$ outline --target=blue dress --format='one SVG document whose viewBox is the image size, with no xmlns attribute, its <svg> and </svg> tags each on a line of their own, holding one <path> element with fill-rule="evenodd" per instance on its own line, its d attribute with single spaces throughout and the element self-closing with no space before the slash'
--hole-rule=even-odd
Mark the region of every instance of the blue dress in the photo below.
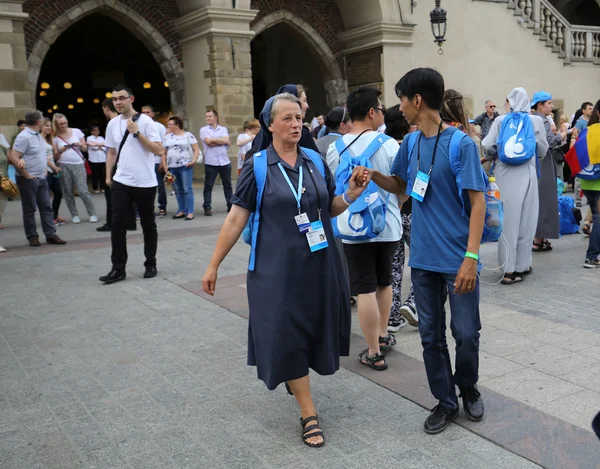
<svg viewBox="0 0 600 469">
<path fill-rule="evenodd" d="M 338 251 L 335 246 L 329 213 L 334 195 L 334 180 L 327 166 L 325 180 L 309 158 L 300 149 L 295 168 L 282 161 L 271 145 L 267 150 L 267 178 L 261 207 L 260 222 L 256 251 L 256 270 L 248 272 L 247 283 L 249 310 L 248 364 L 257 367 L 258 376 L 271 391 L 284 381 L 297 379 L 307 375 L 310 368 L 322 375 L 331 375 L 339 369 L 339 356 L 348 356 L 351 321 L 350 292 Z M 284 167 L 294 187 L 298 186 L 299 168 L 303 165 L 305 191 L 301 201 L 302 212 L 307 214 L 311 222 L 318 221 L 319 197 L 322 211 L 321 217 L 329 245 L 326 249 L 311 253 L 305 234 L 299 232 L 294 218 L 298 213 L 296 200 L 279 167 L 278 162 Z M 256 184 L 251 157 L 244 164 L 232 203 L 253 212 L 256 205 Z M 318 192 L 318 197 L 313 182 L 307 169 L 311 170 Z"/>
</svg>

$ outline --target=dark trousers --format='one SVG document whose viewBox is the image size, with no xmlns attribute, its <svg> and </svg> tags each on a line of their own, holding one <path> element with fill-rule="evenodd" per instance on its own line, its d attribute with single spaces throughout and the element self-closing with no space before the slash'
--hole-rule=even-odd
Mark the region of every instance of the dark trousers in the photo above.
<svg viewBox="0 0 600 469">
<path fill-rule="evenodd" d="M 17 185 L 20 192 L 22 208 L 24 228 L 27 240 L 38 237 L 35 216 L 36 208 L 39 210 L 41 219 L 42 229 L 47 239 L 55 235 L 56 231 L 49 195 L 48 182 L 46 178 L 42 178 L 27 179 L 17 175 Z"/>
<path fill-rule="evenodd" d="M 127 261 L 126 230 L 131 218 L 131 212 L 132 204 L 135 203 L 138 209 L 144 237 L 144 252 L 146 260 L 144 264 L 147 267 L 156 266 L 156 258 L 158 235 L 154 212 L 154 202 L 156 195 L 156 187 L 144 188 L 128 186 L 112 181 L 112 219 L 111 230 L 112 252 L 111 259 L 114 270 L 124 271 Z"/>
<path fill-rule="evenodd" d="M 158 205 L 159 209 L 166 210 L 167 204 L 167 198 L 164 181 L 165 173 L 159 170 L 160 164 L 155 164 L 155 170 L 158 186 Z"/>
<path fill-rule="evenodd" d="M 220 176 L 224 192 L 228 211 L 231 206 L 232 191 L 231 174 L 231 164 L 223 166 L 219 166 L 205 165 L 205 181 L 203 193 L 204 200 L 203 209 L 212 209 L 211 202 L 212 204 L 212 192 L 217 176 Z"/>
<path fill-rule="evenodd" d="M 473 292 L 462 295 L 453 294 L 456 275 L 446 274 L 413 268 L 411 274 L 417 308 L 419 313 L 419 330 L 421 337 L 425 367 L 431 392 L 441 405 L 448 408 L 458 408 L 458 400 L 455 387 L 463 388 L 473 386 L 478 380 L 480 323 L 479 300 L 479 281 Z M 446 337 L 446 314 L 444 304 L 449 296 L 451 313 L 451 331 L 456 343 L 456 371 L 453 375 Z"/>
<path fill-rule="evenodd" d="M 92 172 L 91 176 L 92 188 L 94 191 L 101 190 L 99 189 L 105 190 L 106 186 L 106 163 L 97 163 L 89 162 Z"/>
<path fill-rule="evenodd" d="M 592 213 L 594 229 L 593 228 L 589 240 L 588 249 L 585 258 L 594 260 L 600 256 L 600 191 L 588 190 L 584 190 L 584 192 Z"/>
<path fill-rule="evenodd" d="M 106 225 L 111 226 L 112 224 L 112 215 L 113 212 L 112 207 L 112 194 L 111 189 L 108 185 L 105 189 L 106 213 Z M 135 206 L 133 201 L 130 208 L 128 223 L 128 229 L 136 230 L 136 217 Z"/>
<path fill-rule="evenodd" d="M 53 195 L 52 203 L 53 217 L 55 220 L 58 218 L 59 210 L 63 195 L 60 180 L 60 176 L 58 177 L 52 174 L 48 173 L 48 178 L 47 178 L 49 190 Z"/>
</svg>

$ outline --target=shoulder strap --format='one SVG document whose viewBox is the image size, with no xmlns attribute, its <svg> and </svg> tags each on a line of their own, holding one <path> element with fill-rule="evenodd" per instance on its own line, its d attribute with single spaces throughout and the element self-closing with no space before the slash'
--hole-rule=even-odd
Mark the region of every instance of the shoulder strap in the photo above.
<svg viewBox="0 0 600 469">
<path fill-rule="evenodd" d="M 125 143 L 125 142 L 129 135 L 129 131 L 130 130 L 126 129 L 119 147 L 115 164 L 115 172 L 119 161 L 120 155 L 121 152 Z M 138 112 L 132 117 L 132 121 L 135 122 L 138 120 L 141 115 L 141 112 Z"/>
<path fill-rule="evenodd" d="M 408 154 L 408 159 L 406 180 L 407 186 L 409 190 L 412 190 L 411 179 L 411 166 L 410 162 L 412 153 L 420 131 L 416 131 L 410 133 L 405 136 L 404 141 L 407 145 Z"/>
<path fill-rule="evenodd" d="M 463 217 L 466 214 L 465 209 L 463 195 L 460 172 L 461 172 L 460 149 L 463 138 L 467 136 L 464 132 L 457 130 L 452 135 L 449 148 L 449 163 L 456 180 L 458 191 L 458 196 L 461 201 Z"/>
<path fill-rule="evenodd" d="M 345 151 L 347 147 L 346 147 L 342 136 L 342 138 L 337 139 L 335 142 L 335 147 L 338 153 L 338 157 L 341 158 L 341 154 Z"/>
<path fill-rule="evenodd" d="M 323 160 L 320 154 L 311 149 L 304 147 L 300 147 L 301 150 L 308 156 L 324 178 L 325 178 L 325 169 L 324 165 Z"/>
<path fill-rule="evenodd" d="M 260 211 L 267 175 L 267 159 L 266 150 L 261 150 L 263 151 L 253 154 L 253 166 L 257 190 L 255 211 L 253 213 L 251 232 L 251 250 L 249 264 L 249 270 L 253 271 L 255 266 L 257 237 L 258 233 L 260 217 Z"/>
</svg>

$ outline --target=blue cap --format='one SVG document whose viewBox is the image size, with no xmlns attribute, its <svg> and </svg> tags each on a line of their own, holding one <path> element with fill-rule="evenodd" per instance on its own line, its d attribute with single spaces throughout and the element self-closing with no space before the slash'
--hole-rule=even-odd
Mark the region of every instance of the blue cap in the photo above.
<svg viewBox="0 0 600 469">
<path fill-rule="evenodd" d="M 547 92 L 543 91 L 538 91 L 533 95 L 530 106 L 534 107 L 539 103 L 547 101 L 552 99 L 552 95 Z"/>
</svg>

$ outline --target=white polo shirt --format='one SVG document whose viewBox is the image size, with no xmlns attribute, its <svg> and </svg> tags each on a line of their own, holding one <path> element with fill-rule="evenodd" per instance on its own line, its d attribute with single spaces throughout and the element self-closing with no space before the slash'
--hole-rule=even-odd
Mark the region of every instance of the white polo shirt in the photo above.
<svg viewBox="0 0 600 469">
<path fill-rule="evenodd" d="M 147 188 L 157 186 L 154 163 L 154 154 L 146 149 L 134 135 L 128 135 L 120 155 L 116 173 L 113 179 L 122 184 L 133 187 L 143 187 Z M 118 152 L 123 137 L 127 128 L 127 119 L 117 116 L 110 120 L 106 130 L 106 147 L 113 148 Z M 142 134 L 152 142 L 160 143 L 161 139 L 154 121 L 149 117 L 143 114 L 139 118 L 137 122 L 140 133 Z"/>
</svg>

